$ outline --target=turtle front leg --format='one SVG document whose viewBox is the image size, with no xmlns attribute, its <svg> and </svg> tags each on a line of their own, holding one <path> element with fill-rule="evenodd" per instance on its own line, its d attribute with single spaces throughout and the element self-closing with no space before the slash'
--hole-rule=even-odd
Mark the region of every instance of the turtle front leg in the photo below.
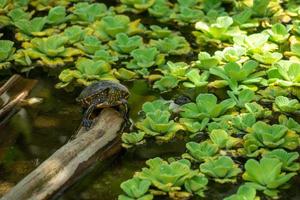
<svg viewBox="0 0 300 200">
<path fill-rule="evenodd" d="M 121 108 L 120 110 L 123 116 L 123 117 L 127 123 L 129 120 L 129 112 L 128 103 L 126 99 L 122 99 L 121 102 Z"/>
<path fill-rule="evenodd" d="M 91 115 L 96 106 L 96 104 L 91 104 L 87 109 L 84 114 L 83 117 L 82 121 L 82 125 L 87 129 L 89 129 L 91 126 L 93 121 L 90 118 Z"/>
</svg>

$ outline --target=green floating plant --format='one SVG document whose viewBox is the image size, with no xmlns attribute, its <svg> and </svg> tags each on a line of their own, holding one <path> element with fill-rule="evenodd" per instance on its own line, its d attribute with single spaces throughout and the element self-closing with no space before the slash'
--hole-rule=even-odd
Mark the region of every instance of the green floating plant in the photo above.
<svg viewBox="0 0 300 200">
<path fill-rule="evenodd" d="M 185 181 L 184 186 L 186 191 L 188 191 L 190 193 L 195 194 L 201 197 L 203 197 L 205 196 L 204 191 L 205 190 L 207 189 L 206 185 L 208 184 L 208 180 L 204 175 L 200 174 L 200 175 L 193 176 L 193 177 Z"/>
<path fill-rule="evenodd" d="M 66 15 L 67 15 L 66 12 L 66 8 L 62 6 L 57 6 L 52 8 L 51 8 L 48 13 L 47 19 L 47 23 L 53 25 L 58 25 L 63 23 L 67 21 L 68 19 Z"/>
<path fill-rule="evenodd" d="M 268 42 L 268 40 L 270 36 L 266 33 L 262 33 L 257 33 L 249 35 L 250 36 L 244 35 L 236 35 L 233 39 L 235 45 L 238 45 L 243 47 L 246 48 L 247 52 L 247 54 L 252 55 L 257 55 L 262 54 L 276 50 L 278 47 L 276 44 Z"/>
<path fill-rule="evenodd" d="M 146 113 L 150 113 L 155 112 L 158 110 L 163 111 L 169 111 L 169 102 L 168 102 L 164 100 L 158 99 L 160 100 L 157 100 L 149 102 L 145 102 L 142 107 L 142 111 Z"/>
<path fill-rule="evenodd" d="M 266 108 L 265 108 L 259 104 L 255 102 L 250 102 L 252 103 L 245 103 L 245 107 L 247 111 L 248 112 L 255 115 L 256 118 L 267 118 L 271 116 L 272 115 L 272 111 L 271 111 Z"/>
<path fill-rule="evenodd" d="M 102 50 L 106 48 L 98 38 L 94 36 L 90 35 L 85 35 L 82 41 L 79 42 L 73 45 L 75 46 L 79 49 L 86 53 L 87 54 L 91 55 L 95 54 L 98 50 Z"/>
<path fill-rule="evenodd" d="M 166 64 L 158 69 L 160 71 L 165 75 L 161 77 L 161 78 L 154 83 L 153 88 L 157 88 L 161 91 L 166 91 L 174 88 L 178 86 L 179 82 L 186 79 L 186 75 L 187 71 L 190 67 L 189 65 L 183 62 L 178 62 L 174 63 L 170 61 L 169 60 Z"/>
<path fill-rule="evenodd" d="M 97 50 L 92 57 L 95 61 L 101 60 L 106 62 L 110 64 L 115 64 L 116 60 L 117 62 L 119 58 L 118 57 L 115 53 L 109 50 L 101 49 L 99 50 Z"/>
<path fill-rule="evenodd" d="M 145 138 L 144 140 L 145 133 L 140 131 L 139 132 L 123 133 L 122 134 L 122 138 L 121 136 L 122 142 L 122 146 L 126 148 L 131 148 L 131 147 L 145 143 Z"/>
<path fill-rule="evenodd" d="M 209 133 L 209 137 L 213 144 L 215 144 L 221 149 L 231 149 L 235 147 L 242 142 L 241 139 L 237 138 L 235 138 L 229 135 L 225 130 L 219 129 L 214 129 Z"/>
<path fill-rule="evenodd" d="M 231 120 L 230 119 L 232 126 L 233 127 L 239 131 L 237 131 L 235 132 L 241 131 L 245 132 L 249 132 L 251 127 L 256 123 L 256 119 L 255 114 L 251 113 L 243 113 L 237 116 L 233 116 Z"/>
<path fill-rule="evenodd" d="M 148 180 L 144 180 L 137 178 L 134 177 L 134 178 L 128 180 L 122 183 L 120 187 L 122 188 L 122 190 L 127 194 L 125 195 L 120 195 L 118 196 L 118 200 L 151 200 L 153 199 L 153 195 L 151 194 L 146 194 L 148 191 L 151 184 L 152 183 Z"/>
<path fill-rule="evenodd" d="M 83 28 L 77 25 L 74 25 L 69 27 L 64 30 L 63 34 L 67 39 L 68 37 L 67 43 L 72 44 L 74 44 L 83 40 L 85 35 L 85 33 L 83 29 L 81 29 Z"/>
<path fill-rule="evenodd" d="M 18 21 L 14 22 L 14 24 L 20 31 L 20 32 L 16 34 L 16 39 L 20 41 L 27 40 L 33 37 L 34 36 L 43 36 L 47 35 L 47 33 L 42 31 L 47 21 L 47 17 L 36 17 L 30 20 L 26 19 L 19 19 Z"/>
<path fill-rule="evenodd" d="M 227 156 L 220 156 L 220 157 L 214 160 L 209 160 L 206 162 L 200 165 L 200 171 L 210 177 L 215 181 L 219 183 L 234 183 L 237 181 L 236 176 L 242 172 L 240 168 L 239 170 L 237 163 L 236 165 L 231 158 Z"/>
<path fill-rule="evenodd" d="M 209 118 L 210 119 L 218 117 L 222 115 L 229 109 L 235 106 L 235 102 L 231 99 L 227 99 L 219 103 L 217 101 L 217 97 L 212 94 L 207 93 L 203 94 L 199 94 L 196 99 L 196 103 L 189 103 L 182 106 L 181 107 L 181 114 L 180 112 L 181 117 L 186 118 L 202 120 L 205 118 Z"/>
<path fill-rule="evenodd" d="M 200 52 L 198 55 L 198 59 L 195 63 L 195 66 L 201 69 L 208 70 L 213 67 L 216 67 L 219 63 L 220 61 L 218 60 L 220 59 L 215 56 L 211 56 L 209 53 L 205 52 Z"/>
<path fill-rule="evenodd" d="M 279 96 L 277 97 L 276 97 L 273 105 L 273 109 L 276 111 L 286 112 L 289 113 L 289 112 L 292 113 L 300 110 L 300 104 L 298 100 L 296 99 L 291 99 L 291 100 L 288 98 L 283 96 Z"/>
<path fill-rule="evenodd" d="M 280 60 L 280 61 L 274 64 L 273 67 L 268 70 L 267 74 L 269 79 L 268 78 L 268 82 L 274 85 L 278 85 L 283 87 L 298 86 L 296 87 L 300 86 L 300 64 L 292 61 L 286 60 Z"/>
<path fill-rule="evenodd" d="M 276 63 L 281 60 L 281 59 L 283 56 L 281 53 L 277 52 L 267 52 L 267 51 L 260 54 L 255 54 L 251 57 L 261 63 L 268 65 L 270 65 Z"/>
<path fill-rule="evenodd" d="M 300 165 L 299 162 L 295 162 L 297 161 L 299 157 L 299 153 L 297 152 L 287 152 L 286 150 L 282 149 L 275 149 L 275 150 L 268 152 L 265 154 L 263 154 L 263 157 L 270 158 L 275 158 L 280 160 L 282 164 L 282 170 L 287 171 L 297 171 L 300 169 Z"/>
<path fill-rule="evenodd" d="M 173 34 L 173 31 L 171 30 L 167 27 L 161 27 L 157 25 L 151 25 L 149 30 L 144 31 L 149 35 L 149 37 L 156 39 L 163 38 L 167 37 Z"/>
<path fill-rule="evenodd" d="M 280 115 L 278 119 L 279 123 L 285 126 L 291 130 L 292 130 L 298 133 L 299 135 L 300 131 L 300 124 L 292 118 L 289 118 L 284 115 Z"/>
<path fill-rule="evenodd" d="M 245 104 L 250 102 L 254 100 L 255 98 L 255 94 L 252 90 L 246 89 L 242 90 L 238 95 L 233 94 L 235 93 L 231 91 L 227 91 L 227 93 L 236 103 L 236 107 L 237 105 L 240 109 L 241 108 L 245 107 Z"/>
<path fill-rule="evenodd" d="M 239 64 L 235 62 L 227 63 L 223 68 L 219 67 L 216 67 L 210 68 L 210 73 L 219 77 L 226 81 L 226 83 L 235 94 L 238 94 L 241 89 L 250 85 L 255 84 L 263 85 L 267 85 L 267 84 L 266 80 L 261 77 L 263 74 L 260 72 L 255 73 L 258 67 L 258 63 L 257 62 L 252 60 L 248 60 L 242 65 Z M 212 82 L 211 85 L 214 85 L 214 82 Z"/>
<path fill-rule="evenodd" d="M 35 38 L 31 40 L 31 43 L 26 44 L 25 48 L 18 51 L 15 56 L 16 61 L 20 64 L 30 66 L 33 60 L 38 60 L 36 61 L 41 65 L 55 68 L 53 67 L 65 65 L 68 62 L 72 62 L 74 56 L 82 55 L 83 52 L 75 48 L 70 47 L 66 47 L 67 38 L 59 35 L 55 35 L 45 38 Z"/>
<path fill-rule="evenodd" d="M 265 122 L 259 121 L 254 124 L 250 133 L 244 136 L 244 148 L 248 156 L 257 156 L 260 151 L 260 148 L 267 148 L 271 149 L 278 148 L 285 148 L 291 150 L 292 150 L 296 149 L 299 145 L 299 137 L 294 131 L 288 130 L 288 128 L 282 125 L 275 124 L 273 125 L 266 124 Z"/>
<path fill-rule="evenodd" d="M 195 27 L 196 29 L 202 31 L 200 32 L 193 32 L 193 33 L 196 37 L 196 41 L 199 43 L 204 40 L 205 41 L 213 41 L 217 43 L 221 43 L 221 41 L 228 41 L 232 39 L 234 35 L 242 34 L 243 32 L 236 26 L 232 26 L 233 24 L 233 20 L 231 17 L 227 16 L 222 16 L 217 18 L 215 23 L 208 24 L 204 22 L 200 21 L 196 23 Z"/>
<path fill-rule="evenodd" d="M 148 68 L 149 68 L 156 65 L 160 65 L 164 63 L 165 61 L 164 57 L 161 53 L 160 55 L 159 52 L 155 47 L 150 47 L 148 48 L 143 47 L 133 50 L 130 54 L 133 58 L 128 64 L 127 62 L 126 68 L 137 71 L 140 74 L 144 76 L 149 75 L 149 73 Z"/>
<path fill-rule="evenodd" d="M 232 47 L 228 47 L 224 48 L 222 51 L 216 51 L 215 53 L 215 57 L 219 59 L 217 60 L 223 60 L 225 62 L 236 62 L 243 58 L 242 57 L 246 55 L 246 49 L 243 47 L 237 45 Z"/>
<path fill-rule="evenodd" d="M 0 40 L 0 69 L 4 69 L 10 67 L 10 65 L 11 65 L 9 61 L 12 60 L 14 52 L 15 52 L 15 48 L 13 47 L 15 43 L 9 40 Z"/>
<path fill-rule="evenodd" d="M 271 29 L 266 30 L 266 31 L 270 36 L 270 40 L 280 44 L 286 42 L 290 36 L 289 31 L 291 28 L 292 27 L 287 27 L 280 23 L 275 23 L 277 24 L 272 25 Z"/>
<path fill-rule="evenodd" d="M 144 11 L 151 7 L 155 2 L 155 0 L 121 0 L 122 5 L 116 7 L 117 12 L 123 12 L 130 11 L 135 13 L 139 13 Z"/>
<path fill-rule="evenodd" d="M 74 81 L 76 81 L 76 84 L 83 85 L 87 86 L 88 85 L 95 81 L 104 80 L 111 80 L 115 79 L 113 75 L 111 73 L 111 68 L 109 64 L 102 60 L 96 61 L 89 59 L 85 58 L 81 58 L 76 61 L 76 68 L 75 70 L 67 69 L 63 70 L 59 76 L 59 78 L 61 82 L 56 85 L 56 87 L 61 88 L 65 87 L 72 83 Z"/>
<path fill-rule="evenodd" d="M 21 8 L 17 8 L 13 9 L 6 15 L 9 16 L 11 22 L 9 23 L 14 23 L 18 21 L 23 19 L 28 20 L 30 20 L 32 17 L 33 12 L 29 13 L 30 12 L 26 12 Z"/>
<path fill-rule="evenodd" d="M 129 35 L 135 34 L 143 31 L 142 25 L 140 24 L 139 20 L 138 20 L 131 22 L 128 16 L 124 15 L 110 15 L 103 17 L 100 21 L 96 21 L 91 27 L 94 31 L 94 35 L 96 36 L 103 41 L 108 41 L 113 38 L 115 38 L 117 34 L 121 33 L 125 33 Z"/>
<path fill-rule="evenodd" d="M 187 160 L 183 159 L 169 163 L 157 157 L 152 159 L 145 161 L 149 168 L 143 168 L 141 172 L 136 172 L 135 177 L 145 180 L 149 180 L 153 186 L 159 190 L 165 193 L 164 194 L 172 192 L 181 190 L 181 187 L 185 182 L 198 174 L 197 170 L 191 170 L 191 163 Z"/>
<path fill-rule="evenodd" d="M 260 198 L 256 196 L 256 189 L 248 185 L 243 185 L 239 187 L 237 193 L 223 199 L 226 200 L 259 200 Z"/>
<path fill-rule="evenodd" d="M 186 145 L 187 153 L 183 154 L 182 157 L 186 159 L 188 159 L 192 161 L 201 162 L 214 158 L 214 156 L 216 156 L 219 150 L 218 145 L 207 141 L 203 141 L 205 142 L 198 143 L 194 142 L 190 142 L 186 143 Z"/>
<path fill-rule="evenodd" d="M 209 75 L 210 75 L 209 71 L 204 71 L 204 72 L 200 74 L 200 70 L 198 69 L 192 69 L 188 72 L 186 73 L 187 81 L 185 82 L 183 82 L 183 86 L 187 88 L 197 88 L 207 86 L 208 84 Z"/>
<path fill-rule="evenodd" d="M 177 21 L 180 25 L 184 25 L 190 23 L 194 23 L 200 20 L 204 17 L 204 15 L 203 11 L 199 9 L 199 5 L 196 4 L 200 3 L 196 0 L 188 0 L 190 1 L 185 0 L 183 1 L 181 0 L 176 1 L 178 2 L 175 6 L 176 14 L 174 14 L 174 20 Z"/>
<path fill-rule="evenodd" d="M 136 36 L 129 37 L 124 33 L 120 33 L 116 35 L 116 40 L 109 43 L 113 50 L 114 50 L 122 54 L 128 54 L 134 50 L 142 46 L 143 46 L 143 41 L 142 37 L 136 35 Z"/>
<path fill-rule="evenodd" d="M 106 5 L 102 3 L 93 3 L 91 4 L 87 2 L 78 2 L 80 3 L 76 3 L 73 7 L 72 14 L 70 15 L 70 19 L 71 23 L 86 25 L 96 21 L 108 14 L 108 11 Z"/>
<path fill-rule="evenodd" d="M 228 115 L 224 115 L 217 118 L 214 118 L 213 121 L 209 122 L 207 125 L 207 129 L 210 133 L 211 132 L 216 129 L 222 129 L 226 131 L 228 131 L 228 133 L 230 133 L 232 132 L 231 128 L 232 128 L 230 120 L 231 121 L 233 117 L 233 116 L 229 114 Z"/>
<path fill-rule="evenodd" d="M 231 99 L 227 99 L 219 103 L 217 103 L 217 98 L 215 95 L 211 94 L 199 94 L 196 99 L 196 103 L 188 103 L 182 106 L 181 105 L 181 109 L 180 116 L 183 118 L 180 118 L 180 122 L 187 130 L 192 132 L 195 133 L 200 130 L 203 130 L 211 119 L 216 118 L 224 114 L 226 111 L 235 106 L 235 102 Z"/>
<path fill-rule="evenodd" d="M 170 2 L 163 0 L 156 0 L 154 4 L 148 9 L 148 11 L 150 15 L 155 17 L 161 22 L 166 22 L 170 21 L 173 17 L 174 11 L 171 7 L 172 4 Z"/>
<path fill-rule="evenodd" d="M 152 46 L 156 47 L 161 53 L 173 55 L 181 55 L 188 54 L 191 50 L 190 44 L 187 41 L 184 37 L 173 34 L 171 35 L 166 37 L 162 39 L 154 40 L 150 40 L 149 45 Z"/>
<path fill-rule="evenodd" d="M 245 165 L 245 172 L 243 175 L 243 179 L 248 182 L 245 184 L 248 185 L 256 189 L 256 190 L 263 191 L 263 193 L 273 198 L 279 198 L 278 196 L 279 188 L 284 186 L 292 177 L 296 175 L 296 173 L 285 173 L 281 172 L 282 168 L 282 164 L 280 160 L 275 158 L 269 158 L 263 157 L 259 162 L 253 159 L 248 160 Z"/>
<path fill-rule="evenodd" d="M 172 139 L 175 135 L 175 134 L 178 130 L 182 129 L 181 125 L 180 125 L 172 120 L 170 120 L 170 113 L 167 111 L 155 110 L 157 111 L 146 113 L 146 118 L 140 122 L 136 122 L 136 127 L 145 132 L 146 135 L 154 137 L 158 140 L 163 141 L 168 141 Z"/>
</svg>

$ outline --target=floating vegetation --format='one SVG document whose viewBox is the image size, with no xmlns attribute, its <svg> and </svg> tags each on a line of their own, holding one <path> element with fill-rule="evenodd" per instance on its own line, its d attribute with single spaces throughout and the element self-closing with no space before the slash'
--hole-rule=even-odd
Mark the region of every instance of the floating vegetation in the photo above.
<svg viewBox="0 0 300 200">
<path fill-rule="evenodd" d="M 242 199 L 280 198 L 281 190 L 288 188 L 291 179 L 295 176 L 299 176 L 300 113 L 300 3 L 295 0 L 286 1 L 272 0 L 173 0 L 124 0 L 102 3 L 91 1 L 40 1 L 12 0 L 0 2 L 0 73 L 4 75 L 17 72 L 29 74 L 38 68 L 57 79 L 56 88 L 72 91 L 77 87 L 81 88 L 101 80 L 111 80 L 128 83 L 137 80 L 145 80 L 151 89 L 161 96 L 157 100 L 144 102 L 138 116 L 134 121 L 131 129 L 121 134 L 122 146 L 133 151 L 137 147 L 149 142 L 156 142 L 162 145 L 176 139 L 186 142 L 186 150 L 183 154 L 167 158 L 154 157 L 146 161 L 147 166 L 134 174 L 132 178 L 122 183 L 121 188 L 125 194 L 119 194 L 119 200 L 147 200 L 154 199 L 158 196 L 168 196 L 172 199 L 186 199 L 196 196 L 205 197 L 211 181 L 223 184 L 239 184 L 239 189 L 225 200 Z"/>
</svg>

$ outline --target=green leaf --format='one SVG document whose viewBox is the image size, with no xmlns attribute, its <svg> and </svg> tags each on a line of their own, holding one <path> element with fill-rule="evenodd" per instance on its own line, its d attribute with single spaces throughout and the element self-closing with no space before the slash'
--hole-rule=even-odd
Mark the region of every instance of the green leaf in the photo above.
<svg viewBox="0 0 300 200">
<path fill-rule="evenodd" d="M 58 6 L 51 8 L 49 11 L 47 18 L 47 23 L 51 24 L 55 24 L 56 25 L 62 23 L 66 21 L 66 8 L 62 6 Z"/>
<path fill-rule="evenodd" d="M 148 180 L 144 180 L 137 178 L 132 178 L 122 183 L 120 187 L 122 188 L 122 189 L 129 197 L 134 198 L 139 198 L 143 196 L 148 190 L 151 184 L 152 183 Z"/>
<path fill-rule="evenodd" d="M 9 40 L 0 40 L 0 62 L 6 61 L 11 55 L 13 53 L 14 49 L 13 46 L 14 44 L 15 43 Z"/>
</svg>

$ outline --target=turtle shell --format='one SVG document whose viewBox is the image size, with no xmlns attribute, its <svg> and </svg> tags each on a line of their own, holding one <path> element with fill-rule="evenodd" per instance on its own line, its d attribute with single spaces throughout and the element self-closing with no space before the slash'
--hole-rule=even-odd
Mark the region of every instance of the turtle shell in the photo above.
<svg viewBox="0 0 300 200">
<path fill-rule="evenodd" d="M 93 102 L 104 103 L 105 101 L 108 105 L 112 105 L 117 103 L 113 101 L 118 101 L 122 99 L 127 99 L 129 95 L 129 92 L 127 88 L 123 85 L 117 82 L 107 80 L 103 80 L 98 82 L 93 83 L 84 89 L 83 90 L 76 100 L 86 106 L 90 105 Z"/>
</svg>

